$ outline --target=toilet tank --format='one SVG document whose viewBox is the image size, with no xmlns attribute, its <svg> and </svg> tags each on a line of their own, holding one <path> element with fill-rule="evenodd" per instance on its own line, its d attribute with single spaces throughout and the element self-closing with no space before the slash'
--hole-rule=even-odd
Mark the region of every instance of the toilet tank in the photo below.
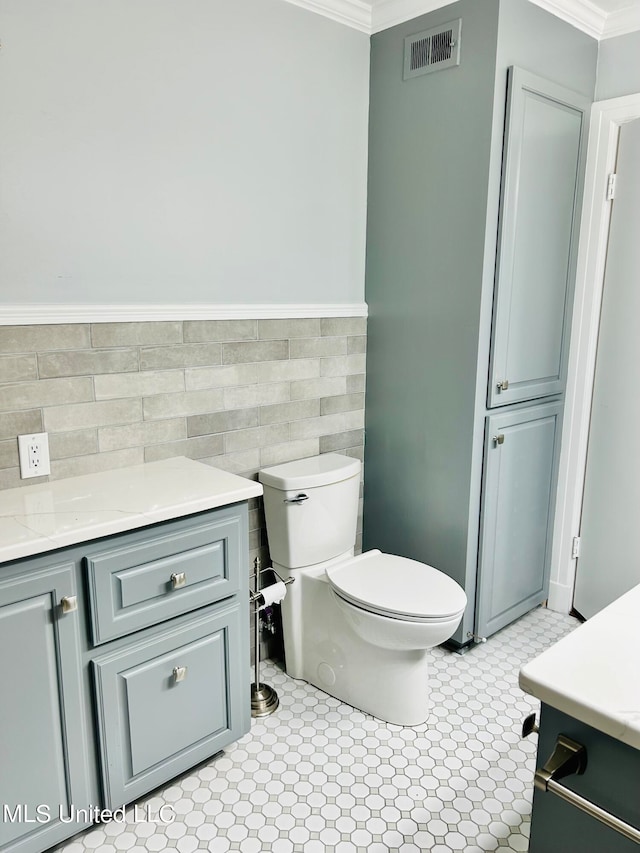
<svg viewBox="0 0 640 853">
<path fill-rule="evenodd" d="M 349 552 L 355 545 L 361 465 L 359 460 L 337 454 L 324 454 L 319 456 L 273 466 L 259 471 L 259 479 L 264 488 L 264 503 L 269 546 L 272 562 L 291 569 L 313 565 Z"/>
</svg>

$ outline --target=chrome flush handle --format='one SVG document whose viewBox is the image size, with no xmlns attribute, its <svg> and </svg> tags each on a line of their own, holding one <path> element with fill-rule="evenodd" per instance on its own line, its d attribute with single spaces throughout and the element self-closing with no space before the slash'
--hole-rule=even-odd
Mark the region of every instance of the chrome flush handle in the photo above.
<svg viewBox="0 0 640 853">
<path fill-rule="evenodd" d="M 284 500 L 285 503 L 290 503 L 301 504 L 309 499 L 309 495 L 302 493 L 293 498 L 285 499 Z"/>
</svg>

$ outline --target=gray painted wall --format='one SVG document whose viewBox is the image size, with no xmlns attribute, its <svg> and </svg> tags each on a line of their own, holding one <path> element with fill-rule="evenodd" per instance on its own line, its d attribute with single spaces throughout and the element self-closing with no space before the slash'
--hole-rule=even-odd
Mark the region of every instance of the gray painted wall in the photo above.
<svg viewBox="0 0 640 853">
<path fill-rule="evenodd" d="M 0 303 L 114 303 L 298 303 L 363 301 L 364 285 L 369 39 L 366 35 L 280 0 L 0 0 L 2 35 L 0 102 L 3 117 L 0 156 L 3 166 L 0 248 Z"/>
<path fill-rule="evenodd" d="M 488 191 L 499 2 L 464 0 L 372 37 L 369 175 L 369 208 L 366 297 L 369 305 L 366 426 L 365 545 L 430 562 L 465 584 L 476 374 L 484 260 L 484 228 Z M 461 66 L 402 82 L 403 37 L 462 16 Z"/>
<path fill-rule="evenodd" d="M 597 42 L 525 0 L 496 0 L 490 3 L 464 0 L 372 37 L 369 173 L 369 208 L 366 297 L 369 307 L 365 457 L 366 461 L 364 548 L 376 547 L 434 564 L 464 585 L 471 605 L 454 639 L 461 643 L 472 628 L 481 497 L 480 493 L 505 104 L 507 67 L 514 64 L 592 98 L 595 84 Z M 459 16 L 463 17 L 461 67 L 402 82 L 402 38 Z"/>
<path fill-rule="evenodd" d="M 594 94 L 598 43 L 595 39 L 527 0 L 500 0 L 500 12 L 497 69 L 498 85 L 502 74 L 506 85 L 506 69 L 514 64 L 592 99 Z"/>
<path fill-rule="evenodd" d="M 640 92 L 640 31 L 604 40 L 600 44 L 596 93 L 596 100 L 602 100 Z"/>
</svg>

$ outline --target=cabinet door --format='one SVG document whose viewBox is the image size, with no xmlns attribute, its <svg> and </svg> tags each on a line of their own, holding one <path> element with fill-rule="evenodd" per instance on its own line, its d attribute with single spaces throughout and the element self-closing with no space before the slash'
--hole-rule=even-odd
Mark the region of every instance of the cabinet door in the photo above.
<svg viewBox="0 0 640 853">
<path fill-rule="evenodd" d="M 248 672 L 242 633 L 246 627 L 241 615 L 241 605 L 236 603 L 209 608 L 192 620 L 93 660 L 105 800 L 110 808 L 129 802 L 215 753 L 243 735 L 249 730 Z"/>
<path fill-rule="evenodd" d="M 487 418 L 478 590 L 477 634 L 486 638 L 545 600 L 548 594 L 554 495 L 560 432 L 561 403 L 552 403 L 493 415 Z"/>
<path fill-rule="evenodd" d="M 62 612 L 62 596 L 75 596 L 73 565 L 68 563 L 4 579 L 0 583 L 0 805 L 3 811 L 0 827 L 0 848 L 4 851 L 41 851 L 84 827 L 75 822 L 74 809 L 86 809 L 88 805 L 87 770 L 85 764 L 84 722 L 81 703 L 81 678 L 78 633 L 78 612 Z"/>
<path fill-rule="evenodd" d="M 500 235 L 494 304 L 494 318 L 488 403 L 492 407 L 559 393 L 564 389 L 570 317 L 574 281 L 582 171 L 582 154 L 586 111 L 589 105 L 582 96 L 513 67 L 510 71 L 500 216 Z"/>
</svg>

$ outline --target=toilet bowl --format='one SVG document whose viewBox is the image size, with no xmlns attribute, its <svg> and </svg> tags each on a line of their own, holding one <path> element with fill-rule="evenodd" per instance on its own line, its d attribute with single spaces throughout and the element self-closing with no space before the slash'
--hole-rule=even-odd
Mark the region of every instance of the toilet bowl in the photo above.
<svg viewBox="0 0 640 853">
<path fill-rule="evenodd" d="M 427 564 L 374 550 L 354 556 L 361 465 L 359 460 L 337 454 L 327 454 L 267 468 L 258 474 L 263 485 L 268 540 L 273 564 L 279 574 L 295 578 L 282 605 L 286 673 L 305 680 L 341 700 L 385 721 L 402 725 L 415 725 L 426 721 L 429 711 L 428 650 L 450 638 L 458 626 L 467 603 L 464 591 L 453 579 Z"/>
<path fill-rule="evenodd" d="M 431 648 L 444 642 L 456 631 L 466 605 L 466 596 L 458 584 L 440 571 L 420 562 L 373 550 L 330 567 L 325 571 L 336 603 L 356 634 L 366 641 L 381 648 L 410 650 L 420 648 Z"/>
</svg>

